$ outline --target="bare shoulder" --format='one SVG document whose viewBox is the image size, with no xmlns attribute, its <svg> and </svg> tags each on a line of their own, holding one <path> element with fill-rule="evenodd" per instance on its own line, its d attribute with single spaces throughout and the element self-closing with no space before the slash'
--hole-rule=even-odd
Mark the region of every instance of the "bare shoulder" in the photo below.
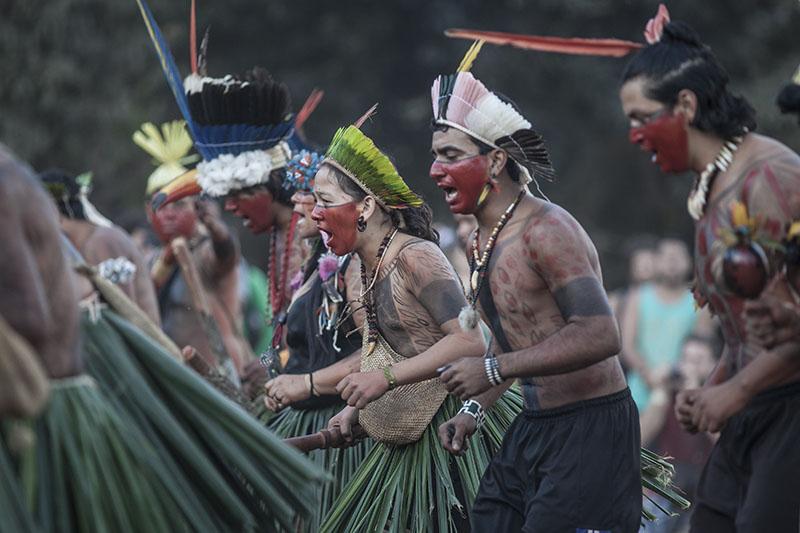
<svg viewBox="0 0 800 533">
<path fill-rule="evenodd" d="M 522 234 L 522 238 L 528 258 L 533 268 L 551 284 L 560 285 L 572 278 L 599 275 L 599 262 L 596 249 L 588 234 L 576 219 L 567 211 L 556 204 L 543 202 L 527 219 Z"/>
<path fill-rule="evenodd" d="M 135 261 L 142 260 L 140 253 L 130 236 L 122 230 L 114 225 L 110 227 L 98 227 L 93 233 L 86 245 L 87 258 L 94 262 L 104 261 L 103 260 L 122 256 Z"/>
</svg>

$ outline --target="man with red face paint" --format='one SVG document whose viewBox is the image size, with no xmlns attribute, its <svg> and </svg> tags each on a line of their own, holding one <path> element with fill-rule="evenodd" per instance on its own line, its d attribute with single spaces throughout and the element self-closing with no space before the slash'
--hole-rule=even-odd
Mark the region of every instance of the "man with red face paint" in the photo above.
<svg viewBox="0 0 800 533">
<path fill-rule="evenodd" d="M 623 110 L 630 121 L 630 140 L 649 153 L 663 171 L 673 173 L 692 171 L 696 176 L 687 206 L 696 223 L 695 260 L 695 293 L 700 305 L 708 304 L 721 323 L 726 346 L 721 360 L 702 388 L 683 391 L 677 396 L 675 410 L 678 419 L 686 431 L 722 431 L 701 477 L 691 520 L 693 532 L 796 531 L 800 505 L 800 450 L 796 445 L 800 434 L 800 360 L 797 349 L 786 351 L 765 350 L 770 321 L 747 325 L 745 318 L 746 301 L 761 292 L 771 276 L 764 298 L 789 305 L 792 300 L 784 274 L 784 255 L 760 243 L 783 241 L 791 221 L 800 218 L 800 156 L 773 139 L 754 134 L 755 123 L 753 107 L 728 89 L 729 77 L 710 50 L 690 27 L 680 22 L 667 22 L 662 33 L 649 40 L 650 44 L 637 52 L 625 69 L 620 95 Z"/>
<path fill-rule="evenodd" d="M 463 358 L 441 369 L 441 379 L 451 394 L 467 401 L 462 411 L 439 427 L 439 437 L 446 450 L 461 455 L 467 448 L 467 439 L 476 432 L 477 422 L 469 410 L 489 408 L 517 377 L 523 381 L 527 409 L 506 433 L 502 446 L 485 471 L 470 517 L 473 531 L 521 531 L 532 532 L 602 530 L 633 532 L 639 529 L 641 506 L 638 415 L 616 355 L 620 348 L 619 334 L 603 288 L 598 256 L 592 241 L 576 220 L 562 208 L 531 195 L 526 184 L 534 177 L 549 177 L 553 173 L 543 140 L 510 102 L 489 91 L 467 71 L 437 78 L 432 90 L 434 109 L 431 177 L 443 191 L 451 212 L 476 216 L 478 228 L 469 239 L 467 252 L 471 273 L 467 307 L 461 314 L 462 327 L 475 327 L 478 310 L 494 337 L 485 358 Z"/>
<path fill-rule="evenodd" d="M 188 197 L 166 204 L 156 211 L 151 208 L 151 197 L 163 187 L 173 182 L 186 172 L 186 168 L 182 165 L 191 146 L 191 140 L 182 123 L 163 124 L 161 130 L 148 123 L 134 134 L 134 142 L 155 158 L 159 164 L 148 179 L 146 190 L 147 199 L 145 208 L 149 222 L 162 245 L 150 258 L 152 280 L 156 287 L 163 330 L 180 346 L 192 345 L 209 361 L 216 361 L 207 333 L 192 302 L 189 289 L 174 256 L 171 244 L 174 239 L 182 236 L 188 242 L 194 262 L 199 271 L 225 348 L 232 359 L 236 372 L 241 371 L 241 363 L 247 352 L 246 342 L 241 335 L 241 307 L 238 300 L 238 276 L 236 270 L 239 258 L 238 245 L 222 220 L 218 206 Z"/>
</svg>

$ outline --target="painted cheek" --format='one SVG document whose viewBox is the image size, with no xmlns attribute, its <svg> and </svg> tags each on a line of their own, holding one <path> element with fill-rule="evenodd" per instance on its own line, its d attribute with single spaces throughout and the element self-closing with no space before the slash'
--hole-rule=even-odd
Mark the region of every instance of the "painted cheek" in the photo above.
<svg viewBox="0 0 800 533">
<path fill-rule="evenodd" d="M 663 172 L 676 173 L 685 171 L 689 169 L 688 154 L 688 138 L 683 116 L 679 114 L 667 114 L 641 127 L 643 144 L 648 150 L 656 152 L 657 162 Z"/>
<path fill-rule="evenodd" d="M 272 228 L 272 199 L 270 195 L 263 194 L 259 194 L 245 199 L 240 199 L 238 203 L 239 210 L 243 216 L 247 218 L 250 222 L 249 227 L 252 233 L 261 233 Z"/>
<path fill-rule="evenodd" d="M 450 164 L 444 165 L 446 174 L 453 180 L 453 186 L 458 192 L 456 200 L 449 206 L 452 212 L 462 214 L 471 214 L 475 212 L 482 189 L 489 181 L 489 170 L 488 157 L 472 157 Z"/>
<path fill-rule="evenodd" d="M 357 234 L 356 223 L 358 216 L 355 203 L 344 205 L 326 209 L 325 210 L 323 225 L 319 228 L 323 230 L 329 230 L 331 237 L 327 244 L 336 255 L 344 255 L 354 250 Z"/>
</svg>

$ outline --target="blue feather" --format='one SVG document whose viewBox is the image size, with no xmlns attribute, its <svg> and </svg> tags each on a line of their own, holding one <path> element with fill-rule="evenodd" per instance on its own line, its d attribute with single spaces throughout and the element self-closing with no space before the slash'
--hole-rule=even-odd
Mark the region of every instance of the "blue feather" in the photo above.
<svg viewBox="0 0 800 533">
<path fill-rule="evenodd" d="M 192 119 L 182 79 L 170 49 L 164 38 L 158 25 L 148 5 L 146 0 L 136 0 L 160 62 L 163 71 L 190 132 L 197 142 L 197 126 Z"/>
</svg>

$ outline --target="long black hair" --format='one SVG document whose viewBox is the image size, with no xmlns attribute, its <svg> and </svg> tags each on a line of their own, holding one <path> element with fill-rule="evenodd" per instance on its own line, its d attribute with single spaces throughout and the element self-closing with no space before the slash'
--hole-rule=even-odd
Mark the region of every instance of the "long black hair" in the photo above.
<svg viewBox="0 0 800 533">
<path fill-rule="evenodd" d="M 640 77 L 646 80 L 644 91 L 647 97 L 671 107 L 677 102 L 679 92 L 684 89 L 690 90 L 697 96 L 697 109 L 692 125 L 699 130 L 727 139 L 743 135 L 746 130 L 752 131 L 756 128 L 755 111 L 744 97 L 733 94 L 728 87 L 729 76 L 708 46 L 701 42 L 697 33 L 687 24 L 678 21 L 668 23 L 659 42 L 646 46 L 637 52 L 629 62 L 623 72 L 622 83 Z"/>
<path fill-rule="evenodd" d="M 439 244 L 439 234 L 432 226 L 433 220 L 432 211 L 426 202 L 421 207 L 409 207 L 402 209 L 392 209 L 387 211 L 392 223 L 410 235 Z M 345 193 L 359 201 L 363 200 L 367 195 L 352 179 L 335 167 L 328 165 L 328 167 L 334 175 L 339 185 Z M 378 203 L 378 208 L 385 211 Z"/>
</svg>

